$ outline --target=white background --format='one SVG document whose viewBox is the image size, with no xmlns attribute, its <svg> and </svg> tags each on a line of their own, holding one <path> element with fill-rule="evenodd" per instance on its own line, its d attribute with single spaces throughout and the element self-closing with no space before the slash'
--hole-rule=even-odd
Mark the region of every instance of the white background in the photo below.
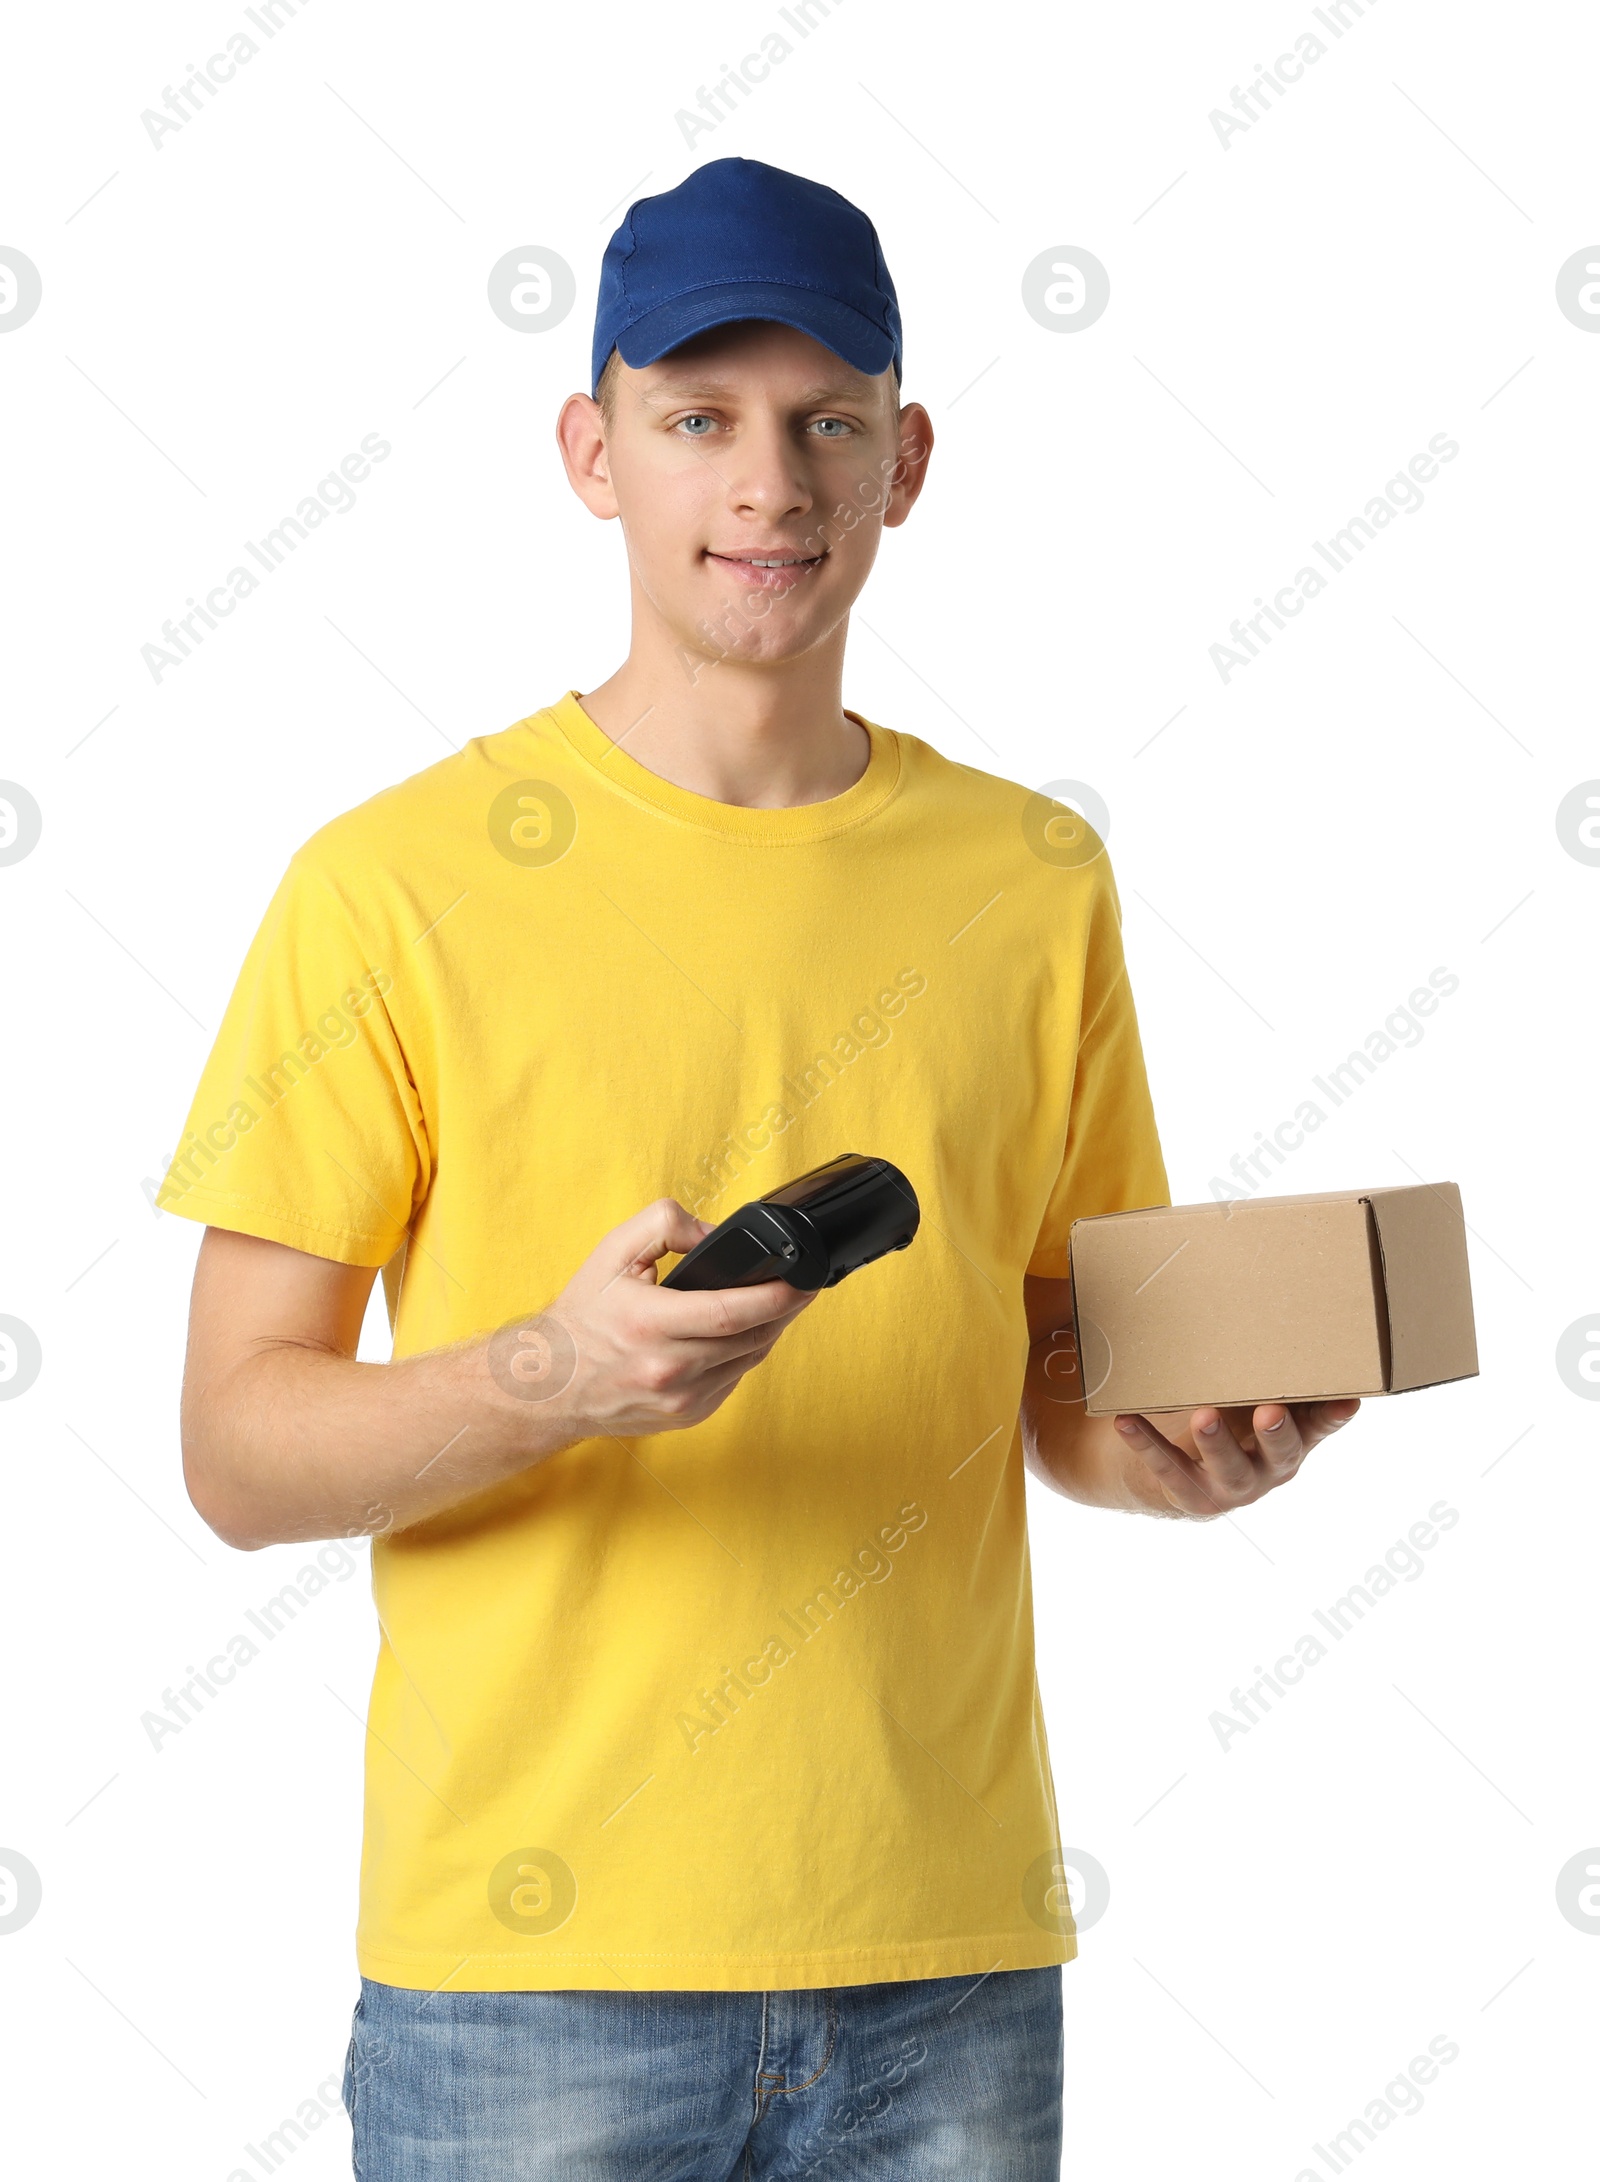
<svg viewBox="0 0 1600 2182">
<path fill-rule="evenodd" d="M 1596 758 L 1593 534 L 1599 341 L 1556 308 L 1557 269 L 1596 240 L 1592 16 L 1383 1 L 1334 41 L 1304 4 L 930 16 L 846 0 L 692 151 L 674 114 L 781 21 L 776 9 L 423 10 L 310 0 L 200 114 L 153 147 L 139 115 L 247 21 L 233 4 L 12 15 L 0 238 L 39 266 L 43 305 L 1 343 L 10 683 L 1 771 L 39 801 L 43 841 L 1 877 L 9 1146 L 0 1307 L 38 1332 L 44 1370 L 4 1419 L 6 1735 L 0 1838 L 42 1873 L 43 1908 L 0 1942 L 7 2119 L 17 2171 L 224 2179 L 342 2063 L 351 2003 L 362 1706 L 375 1642 L 363 1571 L 331 1588 L 184 1733 L 152 1751 L 139 1717 L 310 1558 L 302 1548 L 239 1556 L 205 1532 L 182 1493 L 175 1422 L 194 1227 L 148 1206 L 247 942 L 292 848 L 334 812 L 614 667 L 625 638 L 619 540 L 567 495 L 550 429 L 561 396 L 585 384 L 597 258 L 626 201 L 731 152 L 826 178 L 876 219 L 907 317 L 906 392 L 929 404 L 940 439 L 925 501 L 885 548 L 853 641 L 846 702 L 967 762 L 1028 782 L 1083 780 L 1102 796 L 1174 1197 L 1193 1201 L 1440 965 L 1460 987 L 1273 1180 L 1282 1191 L 1452 1178 L 1468 1209 L 1482 1377 L 1368 1406 L 1287 1491 L 1209 1527 L 1125 1519 L 1034 1496 L 1040 1654 L 1066 1838 L 1109 1872 L 1112 1900 L 1068 1972 L 1069 2175 L 1288 2181 L 1440 2033 L 1460 2055 L 1357 2162 L 1388 2177 L 1568 2172 L 1591 2155 L 1596 1938 L 1559 1913 L 1557 1871 L 1600 1838 L 1594 1735 L 1595 1408 L 1557 1376 L 1557 1337 L 1600 1307 L 1593 1253 L 1594 869 L 1560 845 L 1554 812 Z M 371 432 L 393 444 L 357 498 L 158 686 L 140 651 Z M 1270 1717 L 1222 1751 L 1208 1719 L 1440 1499 L 1460 1521 Z M 1208 651 L 1441 432 L 1460 455 L 1256 661 L 1223 683 Z M 553 331 L 512 332 L 486 306 L 489 266 L 533 243 L 575 268 L 578 304 Z M 1023 268 L 1063 243 L 1095 252 L 1112 287 L 1096 326 L 1047 330 L 1022 308 Z M 1207 115 L 1309 28 L 1329 51 L 1225 149 Z M 342 2113 L 284 2159 L 298 2181 L 348 2171 Z"/>
</svg>

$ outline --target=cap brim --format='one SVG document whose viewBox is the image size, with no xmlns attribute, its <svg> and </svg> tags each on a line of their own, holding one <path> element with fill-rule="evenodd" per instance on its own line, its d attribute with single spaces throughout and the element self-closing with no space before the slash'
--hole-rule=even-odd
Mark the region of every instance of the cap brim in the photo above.
<svg viewBox="0 0 1600 2182">
<path fill-rule="evenodd" d="M 775 321 L 809 335 L 860 372 L 876 376 L 889 368 L 896 352 L 893 337 L 850 306 L 818 292 L 775 283 L 737 282 L 702 288 L 676 298 L 641 316 L 618 335 L 617 348 L 625 364 L 636 369 L 654 362 L 693 337 L 725 324 L 754 320 Z"/>
</svg>

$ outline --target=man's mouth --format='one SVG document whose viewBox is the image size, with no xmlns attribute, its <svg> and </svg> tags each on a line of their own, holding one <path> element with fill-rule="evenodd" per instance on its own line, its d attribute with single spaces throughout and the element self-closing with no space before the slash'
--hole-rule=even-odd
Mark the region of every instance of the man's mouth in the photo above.
<svg viewBox="0 0 1600 2182">
<path fill-rule="evenodd" d="M 766 553 L 744 550 L 728 553 L 706 549 L 706 557 L 727 572 L 735 580 L 758 588 L 781 589 L 801 579 L 806 572 L 820 565 L 827 553 L 809 554 L 779 551 Z"/>
</svg>

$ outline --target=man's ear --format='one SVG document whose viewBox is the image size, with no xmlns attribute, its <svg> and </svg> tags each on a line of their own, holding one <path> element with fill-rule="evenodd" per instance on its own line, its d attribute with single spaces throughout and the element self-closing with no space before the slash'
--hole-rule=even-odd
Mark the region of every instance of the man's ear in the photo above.
<svg viewBox="0 0 1600 2182">
<path fill-rule="evenodd" d="M 891 482 L 890 496 L 884 517 L 885 527 L 894 527 L 904 522 L 922 489 L 933 444 L 931 420 L 921 404 L 913 403 L 903 408 L 900 417 L 899 458 Z"/>
<path fill-rule="evenodd" d="M 619 512 L 610 477 L 603 416 L 597 402 L 587 394 L 575 393 L 565 401 L 557 419 L 556 434 L 568 480 L 577 496 L 598 519 L 615 519 Z"/>
</svg>

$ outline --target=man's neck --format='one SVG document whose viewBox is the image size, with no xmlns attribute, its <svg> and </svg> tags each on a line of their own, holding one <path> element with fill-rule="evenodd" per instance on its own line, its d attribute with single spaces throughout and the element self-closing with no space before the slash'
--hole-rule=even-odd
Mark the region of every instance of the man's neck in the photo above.
<svg viewBox="0 0 1600 2182">
<path fill-rule="evenodd" d="M 758 666 L 726 656 L 697 662 L 654 632 L 644 635 L 636 621 L 633 645 L 621 669 L 580 700 L 588 716 L 638 763 L 675 785 L 724 804 L 777 809 L 839 797 L 862 776 L 870 756 L 870 738 L 841 708 L 844 629 L 800 659 Z"/>
</svg>

